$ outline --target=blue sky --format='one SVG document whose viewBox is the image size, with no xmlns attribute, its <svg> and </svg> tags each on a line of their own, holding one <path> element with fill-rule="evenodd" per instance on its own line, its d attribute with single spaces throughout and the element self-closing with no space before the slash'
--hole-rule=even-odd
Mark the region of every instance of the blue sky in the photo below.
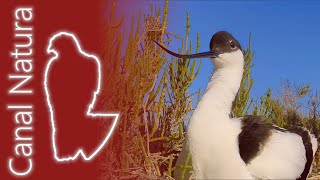
<svg viewBox="0 0 320 180">
<path fill-rule="evenodd" d="M 320 2 L 314 1 L 302 2 L 304 1 L 283 1 L 279 2 L 274 0 L 266 2 L 255 0 L 236 1 L 234 0 L 222 1 L 210 0 L 189 0 L 185 1 L 179 0 L 169 0 L 169 9 L 168 30 L 185 37 L 186 15 L 187 10 L 191 18 L 191 30 L 189 38 L 195 42 L 196 38 L 196 33 L 200 33 L 201 44 L 200 51 L 208 51 L 210 39 L 215 32 L 223 30 L 228 31 L 234 35 L 244 47 L 248 47 L 249 33 L 252 33 L 253 52 L 255 53 L 254 64 L 252 71 L 252 75 L 255 81 L 251 94 L 256 99 L 263 95 L 269 87 L 273 89 L 275 95 L 280 89 L 281 85 L 281 81 L 289 80 L 298 84 L 305 83 L 310 83 L 314 91 L 320 92 Z M 203 59 L 203 64 L 200 73 L 191 88 L 191 92 L 201 89 L 204 90 L 213 70 L 213 65 L 209 59 Z M 132 13 L 138 14 L 139 8 L 148 13 L 150 3 L 155 4 L 159 7 L 164 7 L 164 0 L 154 0 L 150 1 L 145 1 L 137 6 L 128 6 L 126 10 L 127 17 L 131 17 Z M 176 40 L 171 42 L 168 48 L 176 52 L 182 41 Z"/>
<path fill-rule="evenodd" d="M 249 32 L 252 32 L 252 36 L 253 50 L 255 54 L 254 63 L 252 74 L 255 81 L 254 86 L 251 93 L 254 98 L 258 98 L 266 92 L 267 88 L 271 87 L 275 93 L 279 91 L 281 86 L 281 81 L 287 80 L 298 83 L 310 83 L 314 91 L 320 91 L 320 3 L 315 2 L 301 2 L 295 1 L 289 4 L 289 1 L 279 2 L 273 1 L 269 2 L 251 1 L 246 0 L 242 2 L 236 1 L 183 1 L 171 0 L 169 3 L 169 22 L 168 30 L 180 35 L 184 36 L 185 32 L 186 18 L 186 11 L 190 12 L 191 22 L 191 26 L 190 39 L 195 40 L 196 32 L 200 32 L 201 44 L 200 52 L 209 50 L 209 43 L 212 35 L 216 32 L 221 30 L 225 30 L 230 32 L 239 40 L 243 47 L 248 47 Z M 205 88 L 213 68 L 213 66 L 209 59 L 203 59 L 203 65 L 200 73 L 193 85 L 191 91 Z M 175 41 L 170 44 L 169 49 L 176 50 L 182 43 L 178 41 Z"/>
</svg>

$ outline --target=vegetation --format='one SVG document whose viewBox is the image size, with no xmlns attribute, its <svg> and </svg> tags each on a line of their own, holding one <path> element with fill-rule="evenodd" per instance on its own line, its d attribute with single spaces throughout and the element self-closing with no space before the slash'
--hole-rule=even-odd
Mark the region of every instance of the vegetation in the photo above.
<svg viewBox="0 0 320 180">
<path fill-rule="evenodd" d="M 185 133 L 184 124 L 192 110 L 193 95 L 198 93 L 189 94 L 188 90 L 192 82 L 199 72 L 201 60 L 187 60 L 169 59 L 163 52 L 152 40 L 160 41 L 163 44 L 170 44 L 171 37 L 181 39 L 182 45 L 179 51 L 182 53 L 191 53 L 193 49 L 192 41 L 185 40 L 182 38 L 166 31 L 168 7 L 168 0 L 162 14 L 159 9 L 155 9 L 151 6 L 149 11 L 154 13 L 144 16 L 143 21 L 140 14 L 137 24 L 133 18 L 128 42 L 124 53 L 119 51 L 123 45 L 123 35 L 118 28 L 114 28 L 115 26 L 120 27 L 121 19 L 117 19 L 114 15 L 115 9 L 115 1 L 111 4 L 110 17 L 106 23 L 106 32 L 108 35 L 104 45 L 105 49 L 105 64 L 107 64 L 107 75 L 106 82 L 111 82 L 104 87 L 107 89 L 105 106 L 108 110 L 113 109 L 121 112 L 121 120 L 113 139 L 110 143 L 103 159 L 103 178 L 108 179 L 118 177 L 125 179 L 156 179 L 160 177 L 166 178 L 170 178 L 175 167 L 175 162 L 185 139 Z M 189 16 L 185 39 L 188 39 L 189 29 Z M 198 50 L 200 42 L 198 37 L 196 43 L 196 51 Z"/>
<path fill-rule="evenodd" d="M 184 38 L 167 31 L 168 5 L 168 0 L 162 10 L 150 6 L 150 14 L 146 15 L 140 14 L 138 20 L 132 18 L 132 23 L 129 38 L 125 41 L 123 32 L 121 30 L 123 19 L 115 17 L 116 1 L 111 2 L 107 1 L 110 14 L 107 19 L 105 25 L 106 36 L 104 46 L 105 50 L 104 56 L 106 67 L 105 87 L 106 91 L 105 96 L 106 100 L 104 105 L 108 110 L 112 109 L 121 112 L 121 119 L 116 132 L 101 160 L 103 165 L 101 169 L 103 179 L 157 179 L 162 178 L 173 179 L 173 174 L 178 172 L 181 179 L 189 178 L 192 169 L 190 155 L 187 151 L 180 155 L 179 162 L 176 163 L 185 140 L 185 128 L 193 108 L 193 102 L 199 99 L 201 92 L 189 92 L 189 87 L 197 76 L 201 66 L 201 60 L 180 60 L 167 55 L 154 44 L 152 39 L 168 46 L 173 37 L 181 40 L 181 47 L 177 52 L 185 54 L 197 52 L 200 46 L 200 37 L 198 33 L 195 44 L 189 39 L 190 25 L 190 18 L 187 12 L 186 34 Z M 262 116 L 267 122 L 274 123 L 282 127 L 289 127 L 293 125 L 303 125 L 315 133 L 319 131 L 320 96 L 316 94 L 310 95 L 312 91 L 309 85 L 296 85 L 284 81 L 282 91 L 274 95 L 270 89 L 257 101 L 250 96 L 250 91 L 254 83 L 251 74 L 254 56 L 252 52 L 251 37 L 249 47 L 244 49 L 245 63 L 243 77 L 240 89 L 234 102 L 230 117 L 237 117 L 249 114 Z M 318 157 L 314 164 L 313 175 L 319 172 Z M 293 115 L 297 118 L 287 118 Z M 289 122 L 288 119 L 295 119 Z M 305 100 L 309 96 L 309 101 Z"/>
</svg>

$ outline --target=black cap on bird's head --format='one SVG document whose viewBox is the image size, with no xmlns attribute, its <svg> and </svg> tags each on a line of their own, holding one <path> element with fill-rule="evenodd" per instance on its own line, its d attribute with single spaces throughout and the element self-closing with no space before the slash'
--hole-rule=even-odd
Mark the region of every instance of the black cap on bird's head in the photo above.
<svg viewBox="0 0 320 180">
<path fill-rule="evenodd" d="M 242 50 L 239 42 L 229 33 L 225 31 L 221 31 L 216 33 L 212 36 L 210 43 L 210 51 L 195 54 L 185 55 L 178 54 L 171 51 L 167 49 L 158 43 L 156 42 L 160 47 L 168 53 L 176 57 L 186 59 L 198 58 L 202 58 L 206 57 L 215 58 L 219 57 L 220 54 L 229 53 L 239 50 Z"/>
<path fill-rule="evenodd" d="M 239 42 L 229 33 L 225 31 L 221 31 L 216 33 L 212 36 L 210 43 L 210 50 L 215 52 L 217 55 L 225 53 L 229 53 L 240 49 L 241 50 L 242 50 Z"/>
</svg>

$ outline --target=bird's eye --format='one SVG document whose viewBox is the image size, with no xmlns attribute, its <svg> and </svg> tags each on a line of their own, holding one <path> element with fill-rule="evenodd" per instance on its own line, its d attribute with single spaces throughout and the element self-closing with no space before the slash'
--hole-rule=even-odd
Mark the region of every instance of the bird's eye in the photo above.
<svg viewBox="0 0 320 180">
<path fill-rule="evenodd" d="M 235 48 L 235 44 L 234 41 L 230 41 L 230 46 L 233 50 Z"/>
</svg>

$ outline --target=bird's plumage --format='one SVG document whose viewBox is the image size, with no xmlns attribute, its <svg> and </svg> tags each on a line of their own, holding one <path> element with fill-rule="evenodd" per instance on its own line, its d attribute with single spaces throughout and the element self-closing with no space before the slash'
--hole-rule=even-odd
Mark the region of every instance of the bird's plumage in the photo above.
<svg viewBox="0 0 320 180">
<path fill-rule="evenodd" d="M 232 107 L 232 103 L 239 89 L 243 73 L 244 59 L 240 43 L 228 32 L 223 31 L 215 33 L 210 42 L 210 51 L 191 55 L 180 55 L 172 52 L 162 46 L 159 46 L 170 54 L 182 58 L 198 58 L 208 56 L 214 62 L 215 70 L 209 82 L 205 93 L 195 109 L 188 125 L 187 134 L 188 145 L 191 153 L 193 169 L 196 179 L 301 179 L 306 179 L 311 169 L 312 160 L 317 148 L 317 139 L 307 130 L 301 127 L 294 127 L 289 129 L 285 129 L 269 124 L 265 124 L 258 116 L 247 116 L 239 118 L 230 119 L 229 115 Z"/>
<path fill-rule="evenodd" d="M 284 129 L 273 125 L 264 123 L 262 119 L 258 116 L 248 116 L 240 118 L 241 126 L 241 132 L 238 136 L 239 146 L 239 152 L 241 157 L 247 165 L 249 171 L 255 178 L 282 179 L 306 179 L 311 169 L 311 165 L 317 146 L 316 138 L 309 133 L 309 131 L 302 127 L 292 127 L 288 129 Z M 240 119 L 233 119 L 234 122 Z"/>
</svg>

